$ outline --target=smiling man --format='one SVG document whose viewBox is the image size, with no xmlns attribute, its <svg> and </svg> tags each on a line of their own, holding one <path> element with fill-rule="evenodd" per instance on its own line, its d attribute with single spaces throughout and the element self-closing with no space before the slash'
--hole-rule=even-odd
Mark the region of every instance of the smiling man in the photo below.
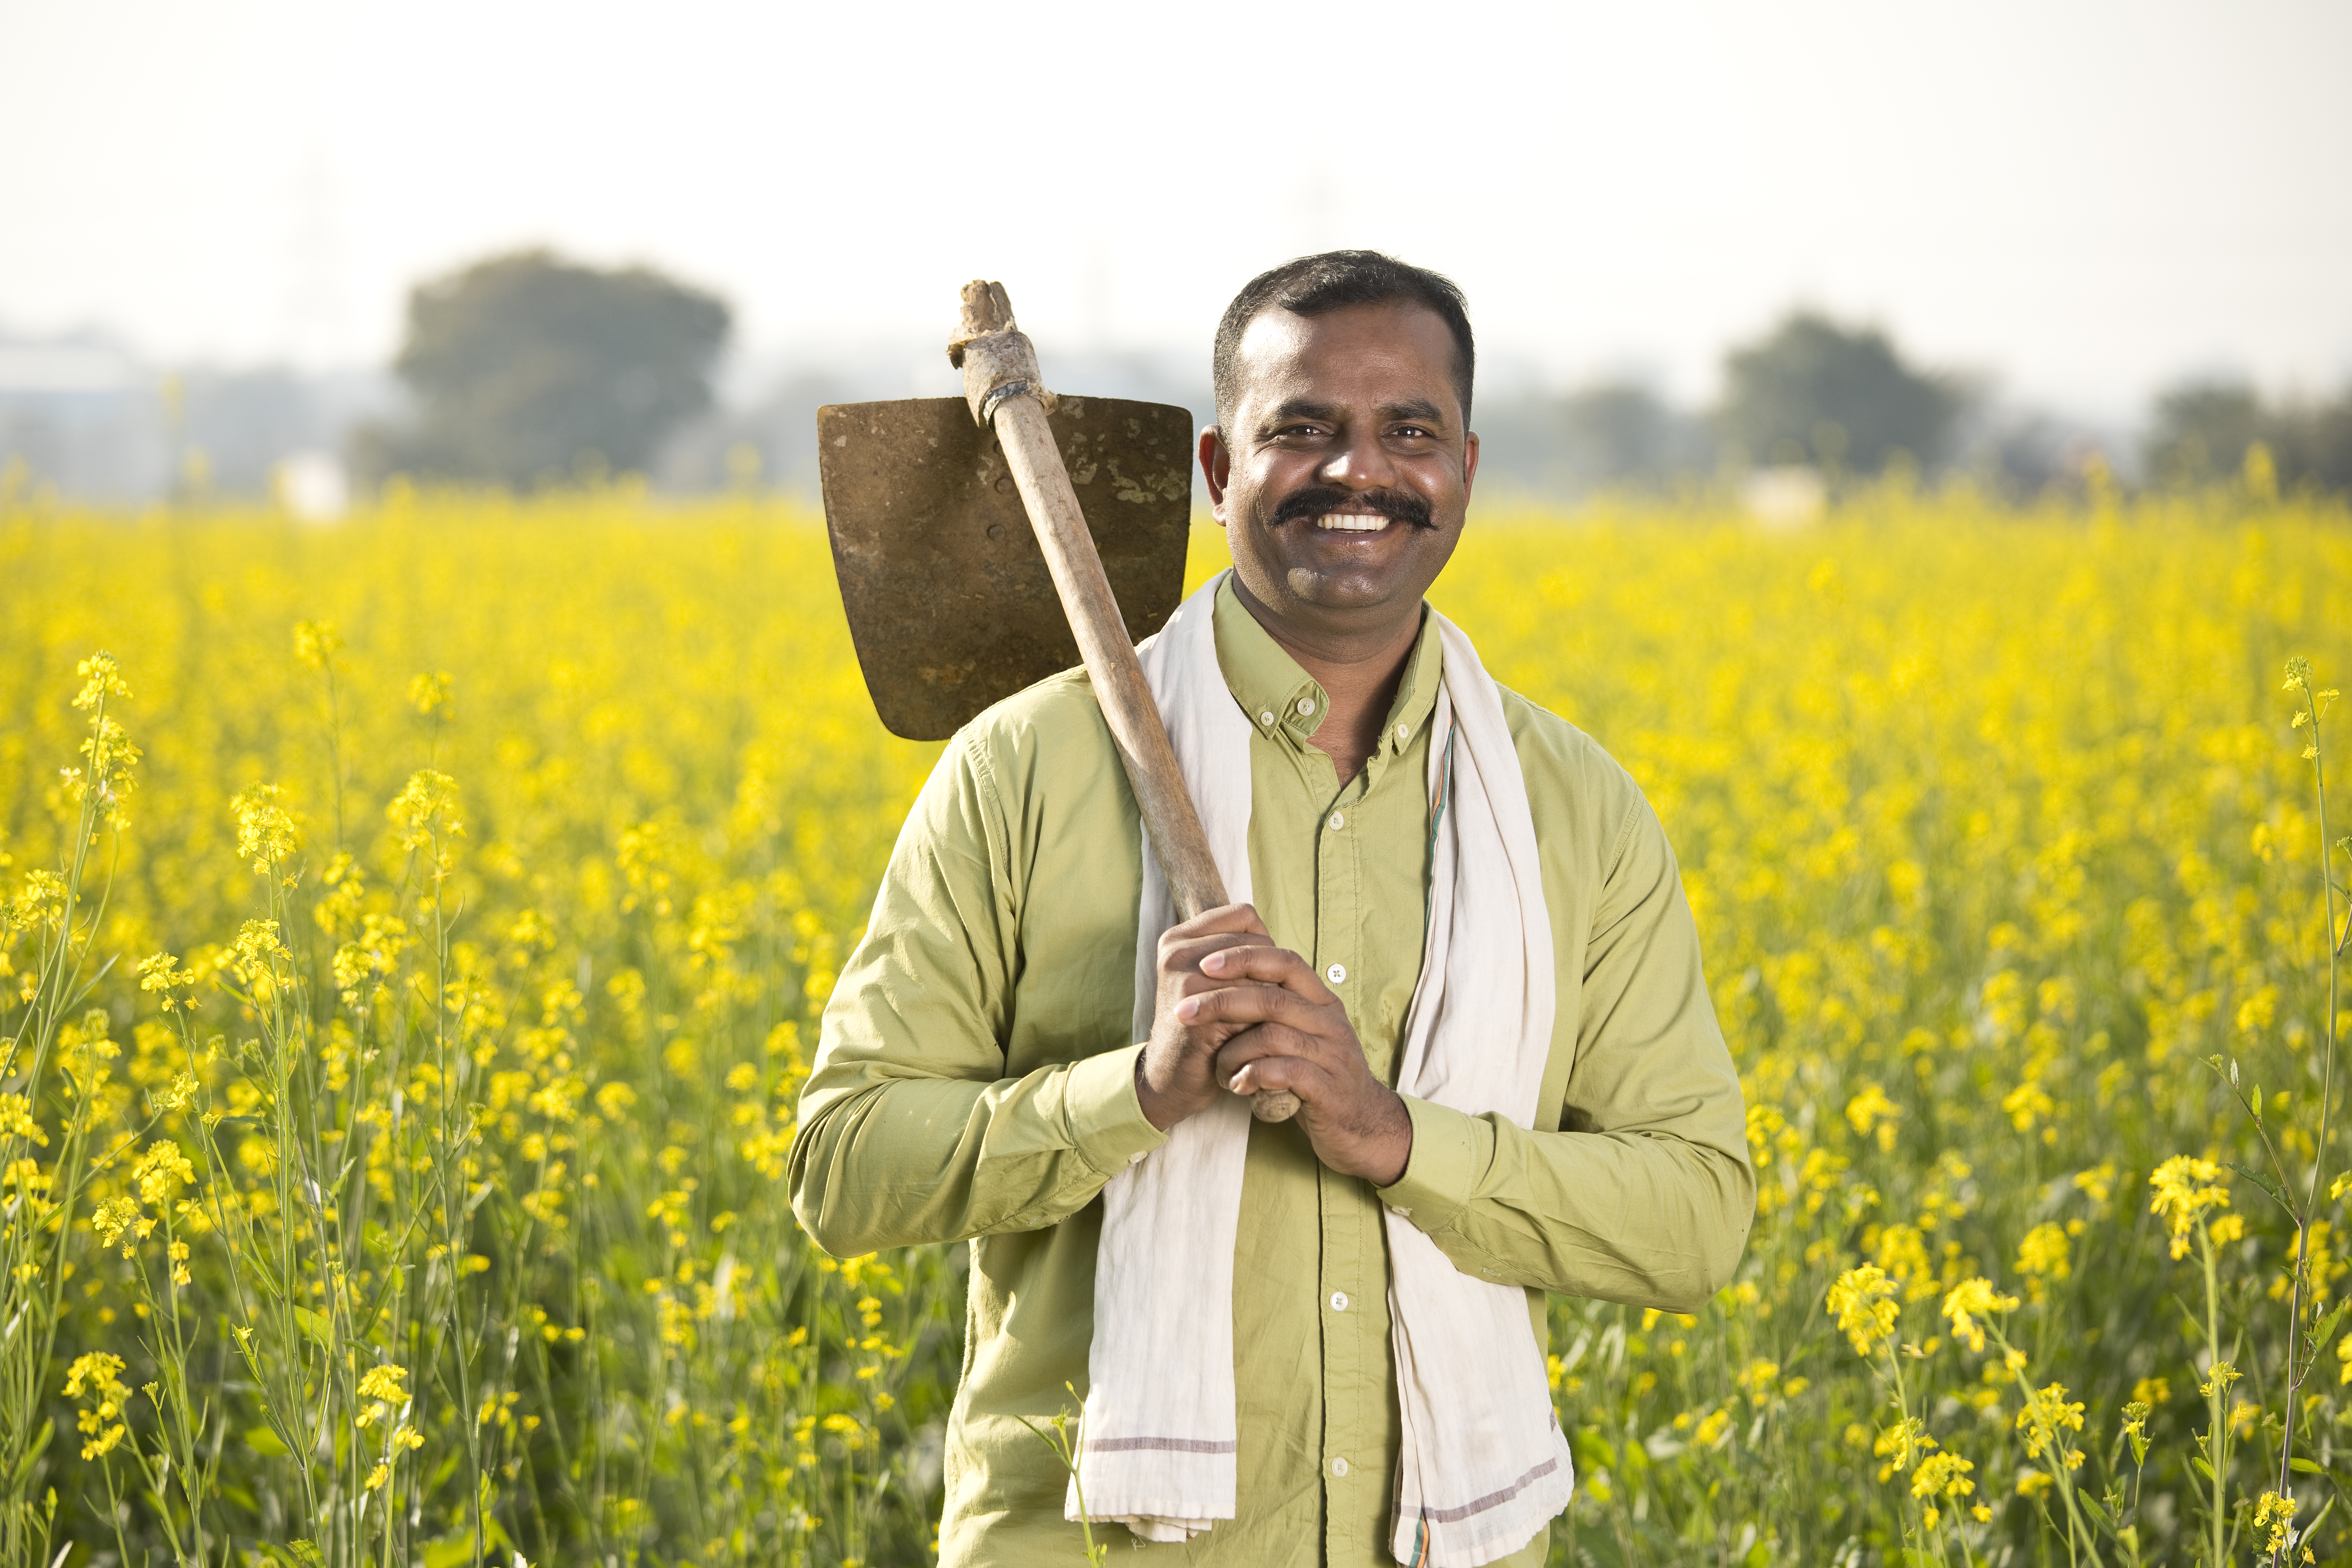
<svg viewBox="0 0 2352 1568">
<path fill-rule="evenodd" d="M 1633 783 L 1591 739 L 1487 678 L 1469 641 L 1423 598 L 1462 537 L 1479 449 L 1469 426 L 1475 345 L 1460 293 L 1442 277 L 1367 251 L 1306 257 L 1253 279 L 1224 314 L 1214 349 L 1218 418 L 1200 458 L 1234 562 L 1145 649 L 1146 668 L 1236 903 L 1173 925 L 1120 763 L 1082 671 L 1058 676 L 981 715 L 950 743 L 904 829 L 862 942 L 831 999 L 791 1162 L 795 1211 L 834 1253 L 971 1240 L 965 1371 L 948 1428 L 941 1562 L 953 1565 L 1077 1561 L 1078 1510 L 1171 1559 L 1223 1565 L 1538 1563 L 1572 1479 L 1544 1372 L 1547 1292 L 1694 1311 L 1730 1278 L 1754 1204 L 1739 1090 L 1704 986 L 1697 941 L 1664 832 Z M 1087 1415 L 1077 1486 L 1028 1427 L 1074 1405 Z M 1253 1123 L 1241 1097 L 1278 1088 L 1301 1103 L 1289 1123 Z"/>
</svg>

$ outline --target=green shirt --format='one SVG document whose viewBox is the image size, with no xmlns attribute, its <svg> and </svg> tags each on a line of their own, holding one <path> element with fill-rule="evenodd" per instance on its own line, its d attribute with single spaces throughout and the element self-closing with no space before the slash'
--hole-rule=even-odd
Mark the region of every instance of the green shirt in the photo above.
<svg viewBox="0 0 2352 1568">
<path fill-rule="evenodd" d="M 941 1562 L 961 1567 L 1078 1562 L 1078 1528 L 1063 1521 L 1066 1472 L 1018 1417 L 1047 1419 L 1087 1388 L 1102 1186 L 1164 1140 L 1139 1110 L 1130 1037 L 1140 868 L 1139 813 L 1084 672 L 1072 670 L 998 704 L 964 728 L 940 760 L 899 838 L 866 931 L 832 994 L 791 1158 L 794 1209 L 817 1242 L 837 1255 L 969 1238 L 971 1272 L 964 1371 L 947 1434 Z M 1322 1167 L 1296 1123 L 1251 1125 L 1233 1299 L 1239 1449 L 1237 1516 L 1186 1544 L 1151 1547 L 1155 1562 L 1365 1568 L 1384 1564 L 1399 1436 L 1389 1334 L 1382 1204 L 1421 1226 L 1465 1272 L 1522 1286 L 1541 1343 L 1547 1291 L 1695 1311 L 1730 1277 L 1755 1200 L 1739 1087 L 1705 989 L 1696 933 L 1664 833 L 1632 779 L 1580 731 L 1507 690 L 1502 698 L 1532 805 L 1557 958 L 1558 1016 L 1536 1131 L 1406 1098 L 1414 1136 L 1407 1171 L 1386 1190 Z M 1216 649 L 1230 689 L 1252 720 L 1250 856 L 1256 907 L 1276 942 L 1347 975 L 1337 986 L 1374 1073 L 1392 1082 L 1399 1038 L 1422 963 L 1428 851 L 1427 755 L 1442 652 L 1425 618 L 1376 754 L 1343 790 L 1329 757 L 1310 744 L 1328 699 L 1227 588 L 1216 599 Z M 1508 1562 L 1540 1563 L 1542 1536 Z"/>
</svg>

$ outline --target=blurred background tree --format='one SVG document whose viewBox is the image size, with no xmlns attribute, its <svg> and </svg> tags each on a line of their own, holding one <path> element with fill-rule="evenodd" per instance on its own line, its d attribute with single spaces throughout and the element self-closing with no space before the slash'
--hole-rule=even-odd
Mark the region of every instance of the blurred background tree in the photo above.
<svg viewBox="0 0 2352 1568">
<path fill-rule="evenodd" d="M 543 249 L 487 259 L 411 290 L 405 342 L 394 367 L 415 403 L 413 425 L 368 426 L 354 440 L 356 464 L 371 477 L 394 472 L 522 485 L 647 468 L 671 431 L 711 405 L 711 372 L 730 329 L 730 311 L 721 300 L 641 266 L 609 271 L 569 262 Z"/>
<path fill-rule="evenodd" d="M 2278 483 L 2288 488 L 2307 484 L 2337 491 L 2352 489 L 2352 385 L 2331 402 L 2265 401 L 2251 384 L 2202 378 L 2179 384 L 2157 397 L 2144 442 L 2144 460 L 2149 477 L 2162 485 L 2192 486 L 2242 472 L 2250 449 L 2259 441 L 2268 451 Z"/>
<path fill-rule="evenodd" d="M 1900 451 L 1924 468 L 1939 463 L 1972 399 L 1969 389 L 1954 378 L 1919 370 L 1907 363 L 1884 332 L 1873 327 L 1846 327 L 1817 312 L 1798 310 L 1759 342 L 1733 349 L 1725 361 L 1725 395 L 1715 416 L 1721 437 L 1753 462 L 1769 464 L 1810 463 L 1827 469 L 1874 475 Z"/>
</svg>

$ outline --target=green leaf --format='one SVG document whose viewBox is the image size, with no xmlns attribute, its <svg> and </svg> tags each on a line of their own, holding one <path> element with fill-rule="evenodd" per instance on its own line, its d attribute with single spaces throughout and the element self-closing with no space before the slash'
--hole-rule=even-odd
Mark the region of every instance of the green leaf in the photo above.
<svg viewBox="0 0 2352 1568">
<path fill-rule="evenodd" d="M 422 1553 L 423 1568 L 457 1568 L 474 1560 L 474 1538 L 471 1530 L 460 1530 L 426 1545 Z"/>
<path fill-rule="evenodd" d="M 268 1426 L 250 1428 L 243 1435 L 246 1444 L 257 1452 L 270 1457 L 286 1457 L 291 1452 L 277 1433 Z"/>
<path fill-rule="evenodd" d="M 286 1568 L 323 1568 L 325 1559 L 320 1551 L 311 1540 L 299 1539 L 285 1545 L 265 1542 L 259 1544 L 258 1549 L 269 1562 L 282 1565 Z"/>
<path fill-rule="evenodd" d="M 2308 1474 L 2324 1475 L 2327 1473 L 2326 1468 L 2309 1458 L 2302 1457 L 2295 1457 L 2290 1459 L 2290 1468 L 2296 1471 Z"/>
<path fill-rule="evenodd" d="M 21 1490 L 26 1484 L 34 1468 L 54 1435 L 55 1427 L 53 1423 L 44 1421 L 39 1424 L 27 1447 L 27 1451 L 18 1465 L 15 1481 L 16 1488 Z"/>
<path fill-rule="evenodd" d="M 2210 1482 L 2213 1479 L 2213 1473 L 2209 1464 L 2200 1457 L 2191 1457 L 2190 1461 L 2191 1468 L 2205 1479 Z"/>
<path fill-rule="evenodd" d="M 2113 1518 L 2096 1498 L 2086 1489 L 2077 1488 L 2077 1500 L 2096 1521 L 2112 1532 L 2115 1527 Z"/>
<path fill-rule="evenodd" d="M 2346 1312 L 2347 1306 L 2352 1306 L 2352 1299 L 2340 1302 L 2312 1327 L 2307 1342 L 2310 1351 L 2315 1354 L 2325 1348 Z"/>
<path fill-rule="evenodd" d="M 2268 1177 L 2261 1172 L 2240 1162 L 2231 1162 L 2229 1168 L 2254 1184 L 2284 1211 L 2291 1220 L 2296 1219 L 2296 1213 L 2292 1204 L 2281 1189 Z"/>
<path fill-rule="evenodd" d="M 332 1349 L 332 1337 L 331 1325 L 324 1316 L 299 1306 L 292 1309 L 296 1323 L 323 1349 Z"/>
</svg>

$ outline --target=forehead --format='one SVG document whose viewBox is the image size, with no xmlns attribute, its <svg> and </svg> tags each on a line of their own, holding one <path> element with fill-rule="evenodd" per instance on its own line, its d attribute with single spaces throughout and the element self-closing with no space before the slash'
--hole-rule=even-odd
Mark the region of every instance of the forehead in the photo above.
<svg viewBox="0 0 2352 1568">
<path fill-rule="evenodd" d="M 1276 307 L 1259 312 L 1245 331 L 1235 351 L 1242 406 L 1307 396 L 1327 402 L 1380 405 L 1419 400 L 1459 414 L 1458 392 L 1455 382 L 1456 344 L 1444 319 L 1418 302 L 1400 300 L 1348 306 L 1309 317 Z"/>
</svg>

